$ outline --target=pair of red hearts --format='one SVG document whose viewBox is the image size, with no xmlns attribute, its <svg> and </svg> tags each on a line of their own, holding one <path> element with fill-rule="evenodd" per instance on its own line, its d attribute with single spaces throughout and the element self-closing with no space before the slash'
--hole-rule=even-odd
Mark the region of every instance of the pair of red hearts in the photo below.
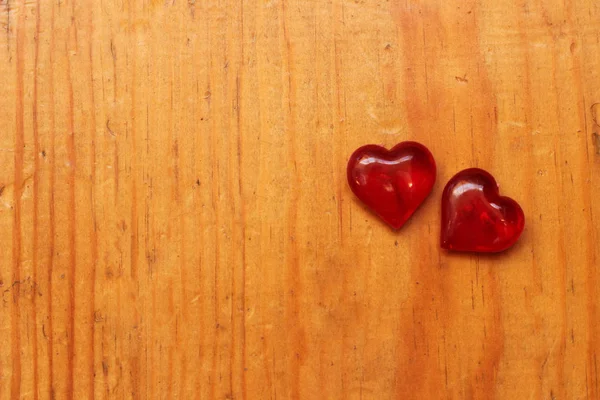
<svg viewBox="0 0 600 400">
<path fill-rule="evenodd" d="M 522 233 L 524 226 L 524 214 L 518 203 L 507 197 L 500 196 L 498 186 L 492 175 L 476 167 L 459 172 L 446 184 L 442 197 L 441 247 L 447 250 L 491 253 L 505 250 L 513 245 Z M 347 169 L 348 182 L 355 195 L 373 211 L 393 228 L 398 229 L 404 224 L 431 192 L 436 178 L 436 166 L 433 156 L 425 146 L 415 142 L 402 142 L 389 150 L 376 145 L 366 145 L 356 150 L 350 158 Z"/>
</svg>

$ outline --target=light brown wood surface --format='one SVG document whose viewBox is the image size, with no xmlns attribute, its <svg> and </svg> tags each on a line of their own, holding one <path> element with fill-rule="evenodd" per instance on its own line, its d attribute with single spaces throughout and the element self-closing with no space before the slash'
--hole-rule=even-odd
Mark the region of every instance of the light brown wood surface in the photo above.
<svg viewBox="0 0 600 400">
<path fill-rule="evenodd" d="M 508 399 L 600 399 L 600 3 L 595 0 L 47 0 L 1 0 L 0 13 L 0 399 Z M 520 202 L 528 218 L 523 236 L 512 250 L 493 256 L 448 253 L 439 249 L 440 197 L 444 185 L 455 172 L 474 165 L 493 172 L 503 192 Z M 345 169 L 348 156 L 360 145 L 374 143 L 390 146 L 404 140 L 417 140 L 430 148 L 438 163 L 438 180 L 430 197 L 401 231 L 393 232 L 358 203 L 346 184 Z"/>
</svg>

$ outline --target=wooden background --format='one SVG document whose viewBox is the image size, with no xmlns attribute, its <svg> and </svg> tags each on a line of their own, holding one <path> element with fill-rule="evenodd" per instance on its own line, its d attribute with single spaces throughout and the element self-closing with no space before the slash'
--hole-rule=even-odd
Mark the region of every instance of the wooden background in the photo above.
<svg viewBox="0 0 600 400">
<path fill-rule="evenodd" d="M 592 0 L 0 0 L 0 399 L 462 399 L 600 399 L 600 31 L 600 2 Z M 504 193 L 518 200 L 527 214 L 526 230 L 516 247 L 497 257 L 447 253 L 438 248 L 440 197 L 445 182 L 457 171 L 474 165 L 493 172 Z M 430 197 L 399 233 L 390 230 L 356 201 L 345 182 L 345 162 L 354 149 L 369 142 L 391 146 L 403 140 L 418 140 L 430 148 L 439 166 L 438 181 Z"/>
</svg>

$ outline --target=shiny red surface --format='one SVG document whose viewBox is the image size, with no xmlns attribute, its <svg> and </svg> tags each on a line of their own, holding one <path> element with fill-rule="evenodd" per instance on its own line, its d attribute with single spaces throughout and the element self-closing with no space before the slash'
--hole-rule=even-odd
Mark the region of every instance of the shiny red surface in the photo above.
<svg viewBox="0 0 600 400">
<path fill-rule="evenodd" d="M 442 201 L 441 247 L 449 250 L 492 253 L 505 250 L 513 245 L 517 241 L 523 230 L 525 221 L 523 211 L 517 202 L 507 197 L 500 196 L 498 186 L 492 175 L 482 169 L 472 168 L 460 172 L 450 179 L 443 192 Z"/>
<path fill-rule="evenodd" d="M 401 142 L 390 150 L 376 145 L 366 145 L 356 150 L 349 159 L 347 170 L 348 181 L 352 190 L 358 198 L 382 219 L 392 227 L 398 229 L 404 224 L 431 192 L 436 176 L 436 166 L 432 155 L 426 147 L 416 142 Z"/>
</svg>

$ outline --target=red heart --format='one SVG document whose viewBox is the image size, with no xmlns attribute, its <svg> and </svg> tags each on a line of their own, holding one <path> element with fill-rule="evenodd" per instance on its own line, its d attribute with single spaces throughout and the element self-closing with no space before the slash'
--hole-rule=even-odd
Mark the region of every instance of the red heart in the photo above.
<svg viewBox="0 0 600 400">
<path fill-rule="evenodd" d="M 347 168 L 347 176 L 350 187 L 358 198 L 387 223 L 395 229 L 399 229 L 415 211 L 431 192 L 436 176 L 436 166 L 433 156 L 425 146 L 415 142 L 401 142 L 390 150 L 376 145 L 367 145 L 359 148 L 351 155 Z"/>
<path fill-rule="evenodd" d="M 505 250 L 513 245 L 522 233 L 524 226 L 524 214 L 518 203 L 511 198 L 500 196 L 498 186 L 492 175 L 485 171 L 477 168 L 470 168 L 457 173 L 447 184 L 442 195 L 442 212 L 441 247 L 449 250 L 494 253 Z"/>
</svg>

